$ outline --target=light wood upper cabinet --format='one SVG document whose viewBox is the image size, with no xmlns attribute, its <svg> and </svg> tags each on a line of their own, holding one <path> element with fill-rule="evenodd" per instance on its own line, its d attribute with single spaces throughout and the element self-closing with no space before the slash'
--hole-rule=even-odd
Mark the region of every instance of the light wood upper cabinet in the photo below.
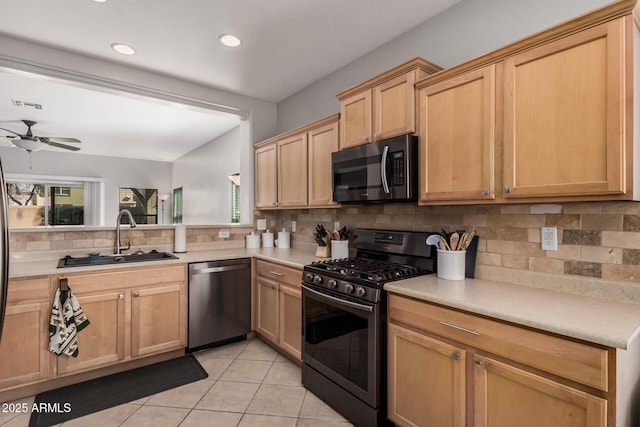
<svg viewBox="0 0 640 427">
<path fill-rule="evenodd" d="M 505 197 L 567 196 L 621 194 L 626 192 L 625 142 L 632 136 L 625 133 L 626 72 L 625 61 L 625 26 L 630 23 L 623 17 L 514 56 L 505 60 L 504 137 L 504 177 Z"/>
<path fill-rule="evenodd" d="M 496 103 L 495 74 L 495 64 L 468 73 L 421 88 L 418 94 L 419 102 L 420 132 L 419 149 L 420 157 L 419 202 L 462 200 L 472 201 L 495 198 L 494 172 L 495 146 L 495 109 Z"/>
<path fill-rule="evenodd" d="M 52 354 L 48 351 L 49 337 L 48 330 L 51 306 L 50 299 L 50 287 L 48 278 L 39 278 L 35 279 L 22 279 L 10 280 L 7 295 L 7 304 L 2 337 L 0 346 L 0 390 L 11 387 L 45 380 L 52 376 L 51 363 Z"/>
<path fill-rule="evenodd" d="M 309 160 L 308 191 L 308 203 L 310 207 L 320 207 L 335 206 L 339 204 L 333 201 L 332 178 L 331 153 L 339 150 L 339 122 L 337 120 L 308 132 L 308 156 Z"/>
<path fill-rule="evenodd" d="M 313 207 L 328 207 L 337 205 L 332 199 L 331 153 L 338 150 L 339 138 L 339 115 L 335 114 L 259 143 L 255 147 L 255 208 L 264 209 Z"/>
<path fill-rule="evenodd" d="M 302 207 L 307 206 L 307 183 L 308 176 L 307 159 L 307 134 L 303 133 L 289 137 L 277 142 L 278 172 L 278 207 Z"/>
<path fill-rule="evenodd" d="M 338 94 L 341 105 L 340 128 L 341 126 L 340 149 L 347 148 L 394 136 L 416 132 L 416 126 L 415 91 L 414 84 L 417 80 L 442 69 L 420 58 L 415 58 L 384 73 Z"/>
<path fill-rule="evenodd" d="M 277 151 L 277 146 L 275 142 L 255 149 L 255 208 L 272 208 L 277 207 L 278 195 L 278 174 Z"/>
</svg>

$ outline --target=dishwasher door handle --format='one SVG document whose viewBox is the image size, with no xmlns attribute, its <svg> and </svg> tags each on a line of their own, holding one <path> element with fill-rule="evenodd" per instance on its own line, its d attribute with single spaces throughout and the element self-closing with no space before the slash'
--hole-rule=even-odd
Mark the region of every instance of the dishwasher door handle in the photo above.
<svg viewBox="0 0 640 427">
<path fill-rule="evenodd" d="M 217 267 L 213 267 L 200 269 L 194 269 L 189 272 L 193 275 L 198 274 L 202 274 L 222 272 L 230 271 L 239 270 L 249 269 L 250 267 L 245 264 L 241 265 L 233 265 Z"/>
</svg>

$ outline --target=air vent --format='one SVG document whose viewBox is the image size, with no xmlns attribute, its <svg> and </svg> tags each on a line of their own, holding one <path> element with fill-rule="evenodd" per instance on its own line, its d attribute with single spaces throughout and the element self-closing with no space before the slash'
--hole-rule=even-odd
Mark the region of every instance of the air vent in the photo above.
<svg viewBox="0 0 640 427">
<path fill-rule="evenodd" d="M 42 104 L 35 103 L 12 99 L 12 103 L 15 107 L 24 108 L 33 108 L 39 110 L 43 110 L 44 108 Z"/>
</svg>

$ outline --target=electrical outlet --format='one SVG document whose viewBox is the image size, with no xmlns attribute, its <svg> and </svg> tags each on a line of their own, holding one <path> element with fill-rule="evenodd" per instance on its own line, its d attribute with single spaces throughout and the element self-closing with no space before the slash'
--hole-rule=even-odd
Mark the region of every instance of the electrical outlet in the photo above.
<svg viewBox="0 0 640 427">
<path fill-rule="evenodd" d="M 256 222 L 256 226 L 257 230 L 266 230 L 266 219 L 258 219 Z"/>
<path fill-rule="evenodd" d="M 558 250 L 557 243 L 557 227 L 541 227 L 541 246 L 542 250 L 547 250 L 556 251 Z"/>
<path fill-rule="evenodd" d="M 334 230 L 340 230 L 340 223 L 339 221 L 335 221 L 334 224 Z"/>
<path fill-rule="evenodd" d="M 296 221 L 291 221 L 291 232 L 294 233 L 295 233 L 297 228 L 297 224 Z"/>
<path fill-rule="evenodd" d="M 230 232 L 227 230 L 220 230 L 218 234 L 218 237 L 221 238 L 229 238 L 230 236 Z"/>
</svg>

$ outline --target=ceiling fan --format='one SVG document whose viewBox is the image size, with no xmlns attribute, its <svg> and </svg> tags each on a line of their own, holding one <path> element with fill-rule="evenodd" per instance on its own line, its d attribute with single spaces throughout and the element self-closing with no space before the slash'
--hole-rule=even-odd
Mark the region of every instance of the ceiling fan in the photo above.
<svg viewBox="0 0 640 427">
<path fill-rule="evenodd" d="M 59 142 L 76 143 L 80 143 L 81 141 L 75 138 L 61 137 L 45 137 L 33 135 L 31 127 L 38 123 L 30 120 L 21 120 L 28 128 L 26 134 L 21 134 L 5 128 L 0 128 L 5 131 L 12 133 L 13 135 L 5 137 L 10 138 L 14 138 L 11 142 L 16 146 L 30 152 L 40 150 L 47 145 L 73 151 L 77 151 L 81 149 L 76 146 L 67 145 Z M 16 135 L 20 138 L 15 138 Z"/>
</svg>

